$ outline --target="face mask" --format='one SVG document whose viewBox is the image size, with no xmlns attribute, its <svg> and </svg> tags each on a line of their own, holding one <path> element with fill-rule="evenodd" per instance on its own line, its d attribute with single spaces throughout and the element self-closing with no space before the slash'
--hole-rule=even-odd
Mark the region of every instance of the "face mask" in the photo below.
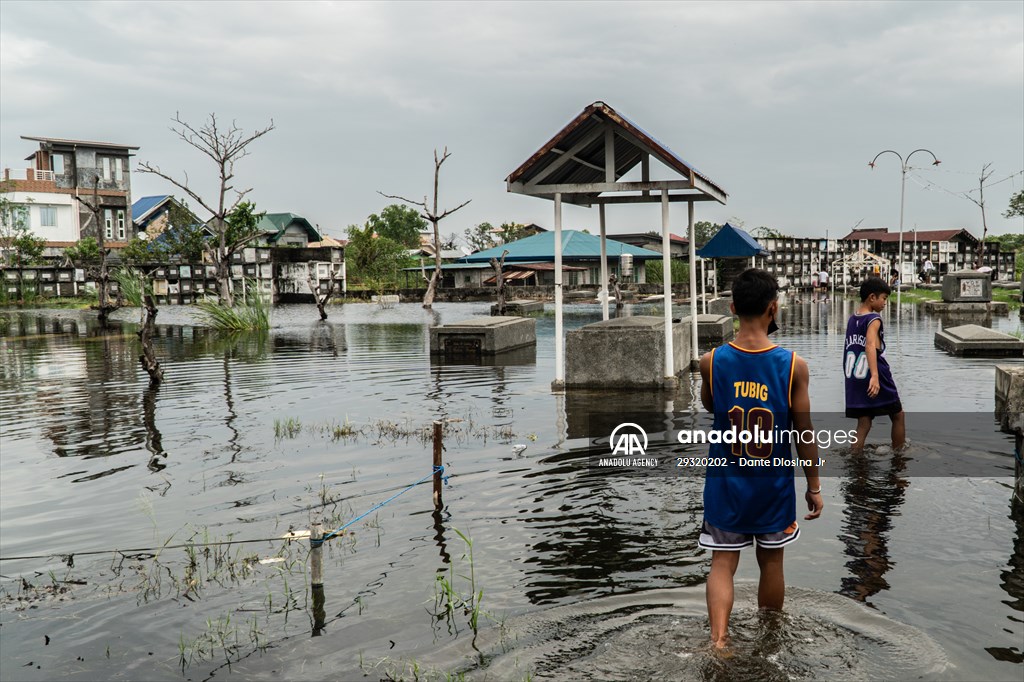
<svg viewBox="0 0 1024 682">
<path fill-rule="evenodd" d="M 770 335 L 778 331 L 779 327 L 776 321 L 777 310 L 776 313 L 772 315 L 767 331 L 767 334 Z"/>
</svg>

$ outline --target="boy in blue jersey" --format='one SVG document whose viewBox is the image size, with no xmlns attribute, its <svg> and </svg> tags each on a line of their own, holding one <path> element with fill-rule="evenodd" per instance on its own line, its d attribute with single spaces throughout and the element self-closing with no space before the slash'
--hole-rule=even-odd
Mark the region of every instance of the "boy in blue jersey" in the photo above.
<svg viewBox="0 0 1024 682">
<path fill-rule="evenodd" d="M 706 593 L 713 646 L 724 649 L 728 643 L 728 625 L 734 598 L 733 580 L 742 548 L 755 545 L 760 574 L 758 601 L 759 608 L 782 609 L 785 589 L 783 566 L 784 547 L 799 538 L 793 465 L 775 464 L 775 458 L 792 459 L 791 440 L 775 430 L 811 431 L 808 367 L 796 354 L 771 343 L 768 336 L 776 327 L 778 283 L 772 275 L 760 269 L 747 269 L 734 282 L 732 310 L 739 317 L 740 327 L 733 342 L 720 346 L 702 357 L 700 364 L 702 378 L 701 399 L 705 408 L 714 414 L 714 430 L 747 432 L 746 442 L 710 444 L 710 458 L 728 461 L 726 466 L 708 466 L 704 491 L 704 519 L 698 545 L 713 552 Z M 810 513 L 803 518 L 816 519 L 824 508 L 817 465 L 802 466 L 807 483 L 805 498 Z M 801 460 L 817 462 L 817 443 L 812 437 L 807 444 L 798 438 L 797 449 Z"/>
<path fill-rule="evenodd" d="M 861 307 L 848 321 L 845 341 L 843 365 L 845 378 L 846 416 L 857 419 L 857 440 L 852 446 L 852 452 L 862 452 L 875 416 L 889 416 L 892 422 L 891 435 L 893 450 L 899 449 L 905 445 L 905 418 L 900 398 L 884 353 L 885 349 L 883 325 L 880 313 L 886 304 L 892 288 L 878 277 L 869 277 L 860 286 Z"/>
</svg>

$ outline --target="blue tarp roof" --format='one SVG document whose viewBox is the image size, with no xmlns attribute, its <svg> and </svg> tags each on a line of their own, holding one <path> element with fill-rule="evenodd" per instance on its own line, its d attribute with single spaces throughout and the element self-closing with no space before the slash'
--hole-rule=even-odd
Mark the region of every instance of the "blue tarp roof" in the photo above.
<svg viewBox="0 0 1024 682">
<path fill-rule="evenodd" d="M 131 212 L 133 219 L 138 220 L 156 206 L 168 198 L 169 195 L 157 195 L 153 196 L 142 197 L 132 204 Z"/>
<path fill-rule="evenodd" d="M 530 261 L 535 262 L 553 262 L 555 231 L 541 233 L 463 257 L 457 262 L 466 263 L 486 263 L 492 258 L 500 259 L 503 251 L 507 249 L 509 253 L 505 258 L 506 263 Z M 562 230 L 562 251 L 563 259 L 570 261 L 575 259 L 600 260 L 600 237 L 575 230 Z M 606 244 L 606 253 L 609 258 L 617 258 L 624 253 L 633 255 L 635 260 L 661 259 L 662 253 L 607 239 Z"/>
<path fill-rule="evenodd" d="M 752 236 L 743 230 L 726 223 L 705 246 L 697 250 L 696 254 L 703 258 L 747 258 L 757 255 L 763 255 L 769 253 Z"/>
</svg>

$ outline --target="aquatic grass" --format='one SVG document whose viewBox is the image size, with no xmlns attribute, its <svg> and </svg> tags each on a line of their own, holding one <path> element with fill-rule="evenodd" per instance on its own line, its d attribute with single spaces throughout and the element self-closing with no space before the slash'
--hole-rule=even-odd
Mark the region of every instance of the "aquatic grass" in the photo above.
<svg viewBox="0 0 1024 682">
<path fill-rule="evenodd" d="M 205 322 L 218 331 L 264 331 L 269 329 L 271 304 L 268 296 L 262 293 L 254 280 L 246 280 L 243 284 L 243 303 L 236 302 L 234 306 L 227 306 L 215 301 L 204 300 L 195 304 Z"/>
<path fill-rule="evenodd" d="M 279 441 L 286 438 L 290 439 L 294 438 L 301 433 L 302 427 L 301 422 L 297 419 L 289 417 L 285 419 L 274 419 L 274 426 L 275 439 Z"/>
<path fill-rule="evenodd" d="M 117 283 L 119 296 L 131 307 L 142 307 L 144 295 L 150 291 L 146 276 L 142 272 L 131 266 L 124 266 L 113 269 L 110 277 Z"/>
</svg>

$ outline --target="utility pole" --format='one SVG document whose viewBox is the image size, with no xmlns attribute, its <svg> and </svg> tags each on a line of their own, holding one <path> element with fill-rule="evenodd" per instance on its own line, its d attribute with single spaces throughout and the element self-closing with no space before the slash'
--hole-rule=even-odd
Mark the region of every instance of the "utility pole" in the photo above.
<svg viewBox="0 0 1024 682">
<path fill-rule="evenodd" d="M 894 150 L 888 149 L 878 153 L 868 165 L 873 169 L 878 158 L 887 153 L 893 154 L 900 159 L 901 169 L 900 221 L 899 226 L 899 251 L 897 256 L 899 284 L 897 291 L 897 324 L 901 317 L 901 295 L 903 275 L 903 229 L 904 215 L 905 181 L 906 174 L 909 169 L 910 157 L 919 152 L 925 152 L 933 157 L 933 165 L 937 166 L 941 163 L 931 151 L 926 149 L 916 149 L 904 157 Z"/>
</svg>

